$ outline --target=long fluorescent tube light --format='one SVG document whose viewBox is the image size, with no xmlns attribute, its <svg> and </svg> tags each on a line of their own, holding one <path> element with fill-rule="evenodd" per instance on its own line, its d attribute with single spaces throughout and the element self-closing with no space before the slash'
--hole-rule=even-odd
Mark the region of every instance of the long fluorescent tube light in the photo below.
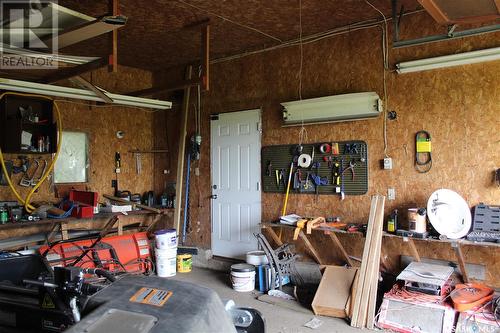
<svg viewBox="0 0 500 333">
<path fill-rule="evenodd" d="M 378 117 L 382 110 L 382 102 L 379 97 L 375 92 L 364 92 L 362 93 L 354 93 L 330 96 L 282 103 L 283 109 L 283 119 L 286 126 L 296 126 L 304 123 L 305 125 L 346 121 L 361 120 Z"/>
<path fill-rule="evenodd" d="M 0 90 L 14 91 L 35 94 L 83 100 L 101 102 L 105 103 L 106 101 L 99 97 L 95 92 L 88 90 L 45 84 L 36 83 L 24 81 L 0 78 Z M 146 108 L 159 109 L 170 109 L 172 105 L 172 102 L 166 101 L 116 94 L 106 93 L 107 96 L 113 100 L 113 104 Z"/>
<path fill-rule="evenodd" d="M 413 72 L 429 70 L 475 63 L 498 60 L 500 59 L 500 47 L 468 52 L 437 57 L 412 61 L 403 62 L 396 65 L 398 74 L 401 74 Z"/>
</svg>

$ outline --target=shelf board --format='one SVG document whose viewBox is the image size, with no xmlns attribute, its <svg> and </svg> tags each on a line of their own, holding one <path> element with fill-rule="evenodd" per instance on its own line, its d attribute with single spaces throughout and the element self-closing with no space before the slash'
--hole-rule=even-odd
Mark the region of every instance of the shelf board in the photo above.
<svg viewBox="0 0 500 333">
<path fill-rule="evenodd" d="M 425 242 L 432 242 L 454 244 L 458 244 L 468 246 L 495 247 L 500 247 L 500 243 L 486 242 L 478 242 L 470 241 L 466 239 L 446 239 L 444 240 L 431 238 L 427 238 L 423 239 L 421 238 L 405 237 L 384 232 L 382 236 L 389 238 L 398 238 L 404 241 L 404 237 L 410 239 L 414 241 Z M 350 232 L 332 227 L 321 226 L 312 230 L 318 230 L 338 233 L 351 234 L 364 234 L 361 232 Z M 295 229 L 296 227 L 294 226 L 276 223 L 261 223 L 260 225 L 264 227 L 281 227 Z"/>
<path fill-rule="evenodd" d="M 144 210 L 135 211 L 127 212 L 127 215 L 120 213 L 102 213 L 96 214 L 91 218 L 76 218 L 72 217 L 60 219 L 49 218 L 36 221 L 17 222 L 13 223 L 10 222 L 2 225 L 0 225 L 0 231 L 5 230 L 19 228 L 29 227 L 43 225 L 48 225 L 60 223 L 74 223 L 83 221 L 87 221 L 104 218 L 110 218 L 114 216 L 125 216 L 148 215 L 157 215 L 156 213 Z M 162 209 L 162 211 L 167 212 L 173 209 Z"/>
</svg>

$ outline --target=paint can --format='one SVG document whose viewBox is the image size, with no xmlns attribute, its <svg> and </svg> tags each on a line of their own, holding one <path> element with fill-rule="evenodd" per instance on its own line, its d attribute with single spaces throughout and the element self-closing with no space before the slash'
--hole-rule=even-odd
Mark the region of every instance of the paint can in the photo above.
<svg viewBox="0 0 500 333">
<path fill-rule="evenodd" d="M 170 249 L 177 248 L 178 242 L 176 229 L 163 229 L 155 231 L 155 238 L 156 248 L 159 249 Z"/>
<path fill-rule="evenodd" d="M 255 287 L 255 266 L 249 264 L 243 263 L 238 264 L 231 265 L 231 272 L 230 276 L 232 284 L 233 290 L 240 292 L 246 292 L 253 291 Z"/>
<path fill-rule="evenodd" d="M 253 251 L 247 252 L 246 256 L 246 260 L 247 264 L 250 264 L 256 266 L 265 265 L 269 263 L 268 259 L 264 251 L 256 250 L 258 251 Z"/>
<path fill-rule="evenodd" d="M 156 272 L 159 277 L 170 277 L 176 275 L 177 253 L 177 248 L 168 248 L 166 249 L 155 249 L 156 267 Z"/>
<path fill-rule="evenodd" d="M 408 209 L 408 229 L 410 232 L 421 233 L 426 233 L 426 209 L 424 208 L 412 208 Z"/>
<path fill-rule="evenodd" d="M 191 272 L 192 268 L 192 255 L 190 254 L 179 254 L 181 255 L 177 255 L 177 271 L 180 273 L 186 273 Z"/>
</svg>

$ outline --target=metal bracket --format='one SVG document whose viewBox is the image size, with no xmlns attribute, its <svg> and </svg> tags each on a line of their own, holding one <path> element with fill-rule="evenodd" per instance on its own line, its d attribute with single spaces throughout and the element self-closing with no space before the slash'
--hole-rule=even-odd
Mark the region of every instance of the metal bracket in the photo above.
<svg viewBox="0 0 500 333">
<path fill-rule="evenodd" d="M 453 25 L 448 26 L 448 34 L 447 32 L 448 37 L 454 37 L 454 32 L 458 26 L 457 24 L 453 24 Z"/>
</svg>

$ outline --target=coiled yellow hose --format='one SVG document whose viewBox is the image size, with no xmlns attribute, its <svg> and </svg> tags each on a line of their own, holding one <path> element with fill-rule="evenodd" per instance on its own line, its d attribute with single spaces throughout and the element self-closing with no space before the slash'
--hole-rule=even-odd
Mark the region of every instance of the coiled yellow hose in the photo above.
<svg viewBox="0 0 500 333">
<path fill-rule="evenodd" d="M 49 166 L 38 182 L 27 195 L 24 200 L 15 188 L 9 175 L 7 171 L 2 151 L 0 146 L 0 163 L 4 174 L 10 188 L 16 197 L 19 203 L 23 205 L 28 213 L 31 213 L 37 208 L 30 204 L 32 196 L 43 183 L 47 178 L 52 171 L 59 155 L 62 143 L 62 121 L 60 112 L 57 103 L 53 99 L 42 95 L 19 93 L 10 92 L 6 92 L 0 95 L 0 100 L 7 95 L 14 95 L 26 97 L 32 97 L 41 98 L 52 101 L 55 111 L 57 118 L 56 120 L 58 133 L 57 149 L 53 159 Z"/>
</svg>

